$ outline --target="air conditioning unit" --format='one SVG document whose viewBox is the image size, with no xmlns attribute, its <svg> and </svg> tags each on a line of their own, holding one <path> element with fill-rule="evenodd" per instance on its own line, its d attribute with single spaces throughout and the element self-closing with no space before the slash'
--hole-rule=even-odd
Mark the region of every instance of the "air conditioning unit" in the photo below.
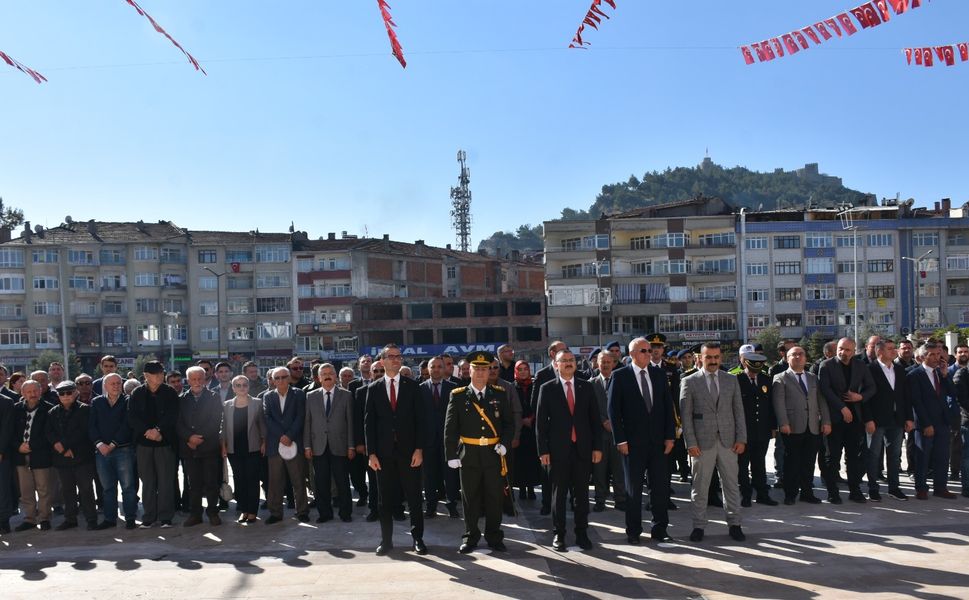
<svg viewBox="0 0 969 600">
<path fill-rule="evenodd" d="M 611 312 L 611 304 L 604 304 L 600 306 L 600 310 L 602 313 L 606 313 Z"/>
</svg>

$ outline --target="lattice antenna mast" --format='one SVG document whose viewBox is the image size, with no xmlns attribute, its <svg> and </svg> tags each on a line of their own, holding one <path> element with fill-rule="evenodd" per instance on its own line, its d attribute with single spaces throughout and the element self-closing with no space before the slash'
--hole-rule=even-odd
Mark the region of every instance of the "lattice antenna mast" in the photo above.
<svg viewBox="0 0 969 600">
<path fill-rule="evenodd" d="M 466 165 L 466 153 L 460 149 L 457 154 L 457 161 L 460 165 L 459 186 L 451 188 L 450 196 L 452 200 L 452 208 L 451 212 L 452 224 L 456 232 L 459 249 L 465 252 L 470 252 L 471 218 L 471 193 L 469 188 L 470 176 L 470 171 Z"/>
</svg>

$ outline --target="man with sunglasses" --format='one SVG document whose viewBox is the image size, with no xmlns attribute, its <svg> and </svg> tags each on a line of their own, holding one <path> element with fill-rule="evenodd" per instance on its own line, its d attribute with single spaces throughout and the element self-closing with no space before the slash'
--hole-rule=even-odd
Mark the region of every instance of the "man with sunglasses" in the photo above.
<svg viewBox="0 0 969 600">
<path fill-rule="evenodd" d="M 309 522 L 307 494 L 304 483 L 306 478 L 305 458 L 297 445 L 302 442 L 305 416 L 305 395 L 302 390 L 290 386 L 291 374 L 287 368 L 280 367 L 270 371 L 270 377 L 276 389 L 267 392 L 263 398 L 266 427 L 266 451 L 269 481 L 266 503 L 271 515 L 264 523 L 271 525 L 282 521 L 283 513 L 282 502 L 287 472 L 292 483 L 297 519 L 301 522 Z"/>
<path fill-rule="evenodd" d="M 83 404 L 90 405 L 93 399 L 93 380 L 90 375 L 83 373 L 75 378 L 74 382 L 78 392 L 77 401 Z"/>
<path fill-rule="evenodd" d="M 290 359 L 286 366 L 289 371 L 290 377 L 289 386 L 295 388 L 302 390 L 313 382 L 304 374 L 304 363 L 300 358 L 295 356 Z"/>
<path fill-rule="evenodd" d="M 88 530 L 97 528 L 97 514 L 93 486 L 95 474 L 94 449 L 88 431 L 90 407 L 76 402 L 77 388 L 73 381 L 63 380 L 54 388 L 59 398 L 59 405 L 50 410 L 46 425 L 47 442 L 53 447 L 52 462 L 61 482 L 64 499 L 64 521 L 54 529 L 59 531 L 78 527 L 78 506 L 86 521 Z"/>
</svg>

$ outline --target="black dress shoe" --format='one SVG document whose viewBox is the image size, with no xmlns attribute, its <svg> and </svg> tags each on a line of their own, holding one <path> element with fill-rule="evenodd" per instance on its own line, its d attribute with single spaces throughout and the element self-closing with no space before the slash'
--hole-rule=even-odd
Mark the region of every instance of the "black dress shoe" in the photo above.
<svg viewBox="0 0 969 600">
<path fill-rule="evenodd" d="M 449 518 L 460 518 L 460 515 L 456 507 L 457 506 L 448 505 L 447 508 L 449 516 Z"/>
<path fill-rule="evenodd" d="M 52 528 L 51 527 L 50 521 L 41 521 L 39 525 L 40 530 L 43 531 L 48 531 Z"/>
<path fill-rule="evenodd" d="M 540 510 L 540 515 L 545 516 L 550 515 L 551 511 L 550 507 L 547 508 L 543 506 Z"/>
<path fill-rule="evenodd" d="M 21 532 L 36 529 L 37 525 L 34 523 L 26 522 L 22 522 L 14 528 L 14 532 Z"/>
<path fill-rule="evenodd" d="M 843 501 L 839 494 L 829 494 L 828 499 L 827 497 L 828 502 L 832 504 L 837 505 L 843 504 Z"/>
<path fill-rule="evenodd" d="M 282 521 L 282 517 L 274 515 L 272 515 L 264 521 L 266 525 L 270 525 L 281 522 Z"/>
<path fill-rule="evenodd" d="M 306 523 L 310 521 L 308 514 L 304 513 L 299 513 L 296 517 L 298 521 L 302 523 Z"/>
<path fill-rule="evenodd" d="M 334 519 L 332 515 L 324 516 L 320 515 L 316 520 L 316 523 L 320 524 L 328 522 Z"/>
<path fill-rule="evenodd" d="M 762 504 L 770 506 L 775 506 L 779 503 L 768 495 L 762 495 L 757 498 L 756 502 L 759 504 Z"/>
<path fill-rule="evenodd" d="M 9 524 L 9 522 L 0 522 L 0 534 L 10 534 L 11 532 L 11 528 Z"/>
<path fill-rule="evenodd" d="M 783 501 L 784 505 L 789 506 L 795 505 L 796 501 L 794 497 L 785 497 Z"/>
<path fill-rule="evenodd" d="M 376 549 L 376 556 L 385 556 L 393 549 L 393 545 L 389 543 L 381 543 Z"/>
<path fill-rule="evenodd" d="M 741 526 L 735 525 L 729 527 L 729 534 L 732 539 L 739 542 L 745 541 L 746 537 L 743 532 Z"/>
<path fill-rule="evenodd" d="M 128 530 L 132 530 L 136 528 L 137 524 L 135 519 L 126 519 L 125 524 L 125 529 Z"/>
<path fill-rule="evenodd" d="M 65 521 L 60 524 L 53 529 L 56 531 L 63 531 L 78 527 L 78 523 L 75 521 Z"/>
<path fill-rule="evenodd" d="M 657 525 L 653 527 L 650 534 L 650 538 L 654 541 L 658 543 L 665 543 L 674 541 L 672 537 L 669 536 L 666 527 Z"/>
<path fill-rule="evenodd" d="M 341 515 L 340 518 L 341 522 L 343 522 L 347 523 L 352 522 L 352 518 L 351 515 Z"/>
<path fill-rule="evenodd" d="M 190 527 L 198 525 L 202 523 L 202 519 L 200 516 L 190 515 L 183 523 L 183 527 Z"/>
<path fill-rule="evenodd" d="M 667 505 L 668 510 L 672 510 L 673 511 L 678 510 L 678 506 L 670 499 L 668 502 L 668 507 Z"/>
<path fill-rule="evenodd" d="M 553 539 L 552 548 L 560 552 L 566 552 L 567 550 L 566 544 L 563 535 L 556 534 Z"/>
<path fill-rule="evenodd" d="M 849 500 L 856 503 L 866 503 L 867 501 L 866 496 L 865 498 L 864 494 L 859 490 L 849 492 Z"/>
<path fill-rule="evenodd" d="M 116 521 L 109 521 L 105 520 L 95 526 L 95 530 L 104 530 L 114 528 L 118 525 Z"/>
<path fill-rule="evenodd" d="M 403 521 L 406 519 L 405 515 L 403 511 L 398 511 L 393 513 L 393 519 L 396 521 Z"/>
<path fill-rule="evenodd" d="M 459 547 L 458 552 L 462 554 L 467 554 L 472 552 L 475 548 L 475 544 L 467 543 L 469 542 L 463 542 Z"/>
<path fill-rule="evenodd" d="M 502 552 L 507 551 L 507 546 L 500 540 L 493 543 L 489 543 L 488 545 L 493 551 Z"/>
<path fill-rule="evenodd" d="M 741 501 L 741 507 L 745 507 L 746 508 L 751 507 L 752 503 L 750 497 L 743 497 Z"/>
<path fill-rule="evenodd" d="M 415 553 L 419 555 L 426 555 L 428 552 L 427 548 L 424 542 L 420 539 L 416 539 L 413 544 L 413 548 Z"/>
<path fill-rule="evenodd" d="M 592 510 L 594 511 L 592 512 L 602 512 L 604 511 L 606 507 L 604 502 L 596 502 L 593 506 Z"/>
<path fill-rule="evenodd" d="M 699 542 L 703 540 L 704 534 L 704 530 L 700 528 L 694 528 L 689 537 L 690 541 L 695 542 Z"/>
<path fill-rule="evenodd" d="M 593 544 L 589 537 L 585 534 L 581 534 L 576 536 L 577 545 L 584 550 L 592 550 Z"/>
<path fill-rule="evenodd" d="M 806 502 L 810 504 L 819 504 L 822 502 L 821 499 L 812 494 L 808 495 L 802 495 L 800 498 L 801 501 Z"/>
<path fill-rule="evenodd" d="M 356 504 L 358 507 L 362 507 L 367 505 L 368 498 L 364 495 L 365 496 L 360 496 Z"/>
<path fill-rule="evenodd" d="M 430 508 L 424 511 L 424 517 L 428 519 L 432 519 L 436 517 L 436 510 L 430 509 Z"/>
<path fill-rule="evenodd" d="M 366 515 L 365 520 L 368 522 L 375 522 L 379 520 L 379 516 L 377 512 L 373 511 L 371 511 Z"/>
<path fill-rule="evenodd" d="M 634 536 L 630 535 L 631 536 L 627 536 L 627 542 L 632 545 L 638 545 L 641 543 L 639 534 Z"/>
</svg>

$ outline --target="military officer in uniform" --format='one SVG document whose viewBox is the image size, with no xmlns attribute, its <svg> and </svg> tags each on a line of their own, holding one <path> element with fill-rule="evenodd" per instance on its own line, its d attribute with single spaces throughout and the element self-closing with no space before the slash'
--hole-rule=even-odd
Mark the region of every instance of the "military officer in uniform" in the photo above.
<svg viewBox="0 0 969 600">
<path fill-rule="evenodd" d="M 776 429 L 776 421 L 772 400 L 772 380 L 763 371 L 767 358 L 763 355 L 757 352 L 755 346 L 747 344 L 740 347 L 739 354 L 742 371 L 736 375 L 738 379 L 745 413 L 746 429 L 748 442 L 744 452 L 738 455 L 739 467 L 739 484 L 741 492 L 741 506 L 750 507 L 753 493 L 756 492 L 756 503 L 773 506 L 779 503 L 770 497 L 766 476 L 766 456 L 770 442 Z"/>
<path fill-rule="evenodd" d="M 503 494 L 506 486 L 507 466 L 505 456 L 514 437 L 515 429 L 514 417 L 506 391 L 500 386 L 488 386 L 489 368 L 495 357 L 485 350 L 468 354 L 467 359 L 471 366 L 471 381 L 469 386 L 456 388 L 451 392 L 445 419 L 444 444 L 449 468 L 459 468 L 466 530 L 458 552 L 468 553 L 473 550 L 481 536 L 478 521 L 483 512 L 485 517 L 485 539 L 489 547 L 497 551 L 505 551 L 501 528 Z"/>
</svg>

